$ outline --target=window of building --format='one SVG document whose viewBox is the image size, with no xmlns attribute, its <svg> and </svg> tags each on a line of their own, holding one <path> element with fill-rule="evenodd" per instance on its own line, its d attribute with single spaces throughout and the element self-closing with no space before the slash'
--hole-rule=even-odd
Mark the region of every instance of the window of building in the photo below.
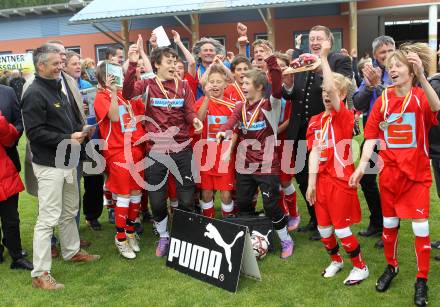
<svg viewBox="0 0 440 307">
<path fill-rule="evenodd" d="M 171 43 L 171 47 L 175 49 L 178 54 L 178 55 L 186 64 L 186 59 L 183 53 L 179 47 L 173 42 Z M 191 52 L 189 40 L 188 38 L 181 38 L 181 40 L 184 46 Z"/>
<path fill-rule="evenodd" d="M 255 34 L 254 35 L 254 40 L 261 39 L 268 40 L 268 36 L 267 33 L 257 33 Z"/>
<path fill-rule="evenodd" d="M 71 47 L 67 47 L 65 48 L 67 52 L 68 51 L 72 51 L 80 55 L 81 55 L 81 50 L 80 46 L 75 46 Z"/>
<path fill-rule="evenodd" d="M 226 38 L 223 36 L 213 36 L 210 38 L 212 38 L 220 42 L 220 44 L 226 47 Z"/>
<path fill-rule="evenodd" d="M 342 29 L 331 29 L 331 31 L 334 37 L 334 42 L 331 51 L 333 52 L 340 51 L 342 47 Z M 293 39 L 294 39 L 293 43 L 295 46 L 295 41 L 298 35 L 302 34 L 301 45 L 300 49 L 305 52 L 309 52 L 309 40 L 308 35 L 309 37 L 309 31 L 302 31 L 300 32 L 294 32 Z"/>
<path fill-rule="evenodd" d="M 105 54 L 107 47 L 112 46 L 117 47 L 121 45 L 115 44 L 104 44 L 102 45 L 95 45 L 96 55 L 96 61 L 97 63 L 101 61 L 105 60 Z M 130 45 L 133 43 L 131 42 L 128 44 Z"/>
</svg>

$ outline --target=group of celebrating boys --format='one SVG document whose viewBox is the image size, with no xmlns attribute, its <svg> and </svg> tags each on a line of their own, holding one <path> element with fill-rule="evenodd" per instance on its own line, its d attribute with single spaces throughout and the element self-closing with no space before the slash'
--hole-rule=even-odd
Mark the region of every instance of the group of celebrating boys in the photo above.
<svg viewBox="0 0 440 307">
<path fill-rule="evenodd" d="M 281 258 L 286 259 L 293 255 L 295 243 L 291 234 L 293 230 L 312 231 L 312 239 L 321 240 L 330 257 L 330 263 L 321 274 L 325 278 L 331 278 L 343 269 L 344 262 L 339 250 L 338 237 L 353 266 L 343 284 L 358 285 L 370 275 L 358 241 L 349 227 L 361 221 L 361 210 L 356 187 L 361 185 L 371 213 L 369 228 L 360 234 L 368 236 L 381 231 L 387 267 L 376 283 L 376 291 L 385 292 L 399 271 L 397 256 L 397 239 L 400 219 L 411 219 L 415 240 L 417 267 L 414 301 L 420 307 L 427 303 L 427 282 L 430 263 L 429 211 L 431 178 L 429 132 L 438 123 L 439 97 L 426 77 L 432 58 L 433 50 L 423 43 L 403 44 L 397 50 L 391 37 L 379 36 L 373 43 L 373 62 L 366 61 L 359 71 L 361 78 L 359 87 L 353 96 L 350 91 L 356 84 L 353 70 L 355 58 L 340 52 L 331 52 L 334 38 L 326 26 L 314 26 L 308 36 L 310 53 L 308 57 L 319 63 L 314 69 L 297 72 L 290 67 L 292 60 L 301 54 L 299 37 L 295 48 L 284 53 L 276 52 L 269 41 L 259 39 L 252 43 L 253 56 L 251 61 L 246 25 L 237 25 L 239 54 L 235 56 L 213 39 L 204 38 L 194 45 L 193 54 L 185 48 L 177 31 L 172 31 L 174 41 L 184 55 L 187 67 L 174 49 L 169 47 L 158 47 L 155 35 L 150 38 L 151 51 L 147 55 L 141 35 L 129 49 L 122 88 L 118 87 L 114 77 L 106 73 L 107 60 L 97 65 L 96 72 L 98 90 L 94 105 L 100 136 L 106 143 L 101 152 L 105 160 L 105 184 L 107 201 L 114 206 L 116 232 L 115 245 L 123 257 L 133 260 L 140 249 L 134 223 L 139 216 L 142 198 L 147 190 L 154 226 L 159 236 L 156 252 L 157 257 L 165 256 L 169 246 L 168 218 L 174 208 L 200 213 L 211 218 L 215 217 L 215 193 L 219 191 L 222 217 L 255 214 L 257 197 L 260 193 L 265 216 L 271 219 L 281 244 Z M 32 118 L 42 105 L 32 105 L 32 94 L 47 95 L 44 89 L 58 86 L 45 69 L 51 62 L 39 62 L 34 51 L 38 89 L 32 84 L 23 98 L 22 109 L 24 124 L 34 158 L 34 170 L 40 184 L 46 184 L 41 177 L 53 175 L 38 164 L 46 163 L 38 146 L 53 146 L 68 138 L 72 145 L 83 143 L 91 133 L 80 124 L 71 125 L 71 132 L 59 132 L 52 126 L 51 133 L 42 135 L 36 131 L 43 123 Z M 356 112 L 349 107 L 348 100 L 352 100 L 356 109 L 364 114 L 364 142 L 359 166 L 355 168 L 352 155 L 352 141 L 357 119 Z M 310 219 L 307 225 L 300 227 L 293 177 L 306 201 Z M 33 268 L 34 286 L 49 289 L 61 288 L 49 273 Z M 52 201 L 39 193 L 40 211 L 38 221 L 45 212 L 42 203 Z M 80 261 L 93 261 L 99 258 L 85 253 L 79 255 Z M 70 180 L 77 175 L 61 169 L 62 178 Z M 46 47 L 46 54 L 56 54 L 58 49 Z M 58 92 L 62 104 L 69 95 Z M 379 190 L 375 178 L 379 168 Z M 74 252 L 66 258 L 79 257 Z M 40 70 L 46 72 L 45 76 L 38 75 Z M 168 197 L 173 205 L 168 208 Z"/>
</svg>

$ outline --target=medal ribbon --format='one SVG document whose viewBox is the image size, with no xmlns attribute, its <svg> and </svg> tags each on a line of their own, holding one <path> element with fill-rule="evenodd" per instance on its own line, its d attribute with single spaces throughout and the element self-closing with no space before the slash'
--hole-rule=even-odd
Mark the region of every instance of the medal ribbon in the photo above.
<svg viewBox="0 0 440 307">
<path fill-rule="evenodd" d="M 124 98 L 118 94 L 117 95 L 117 100 L 123 104 L 121 105 L 124 105 L 131 118 L 134 119 L 135 117 L 132 107 L 129 101 L 128 101 Z M 111 92 L 108 90 L 106 90 L 107 92 L 110 96 L 111 98 Z"/>
<path fill-rule="evenodd" d="M 162 83 L 156 75 L 155 80 L 156 84 L 158 85 L 161 91 L 165 97 L 169 100 L 171 99 L 168 97 L 167 91 L 164 87 Z M 175 94 L 173 98 L 172 99 L 175 99 L 177 95 L 178 87 L 178 81 L 175 77 L 174 79 L 175 85 Z"/>
<path fill-rule="evenodd" d="M 328 134 L 329 129 L 331 121 L 331 117 L 329 114 L 328 116 L 324 123 L 324 127 L 322 124 L 323 117 L 322 119 L 321 117 L 321 128 L 320 143 L 321 147 L 324 144 L 325 138 Z"/>
<path fill-rule="evenodd" d="M 411 89 L 406 95 L 403 102 L 402 103 L 400 114 L 394 120 L 390 121 L 388 119 L 388 88 L 386 88 L 382 93 L 382 101 L 383 103 L 381 108 L 381 112 L 383 112 L 384 116 L 384 121 L 388 123 L 392 123 L 396 121 L 402 117 L 406 110 L 411 100 L 412 96 L 412 87 Z"/>
<path fill-rule="evenodd" d="M 262 98 L 257 106 L 257 107 L 252 114 L 250 119 L 249 122 L 247 120 L 246 103 L 243 103 L 242 112 L 242 116 L 243 124 L 247 130 L 254 122 L 258 116 L 262 105 L 265 99 L 263 98 Z"/>
<path fill-rule="evenodd" d="M 246 102 L 246 98 L 245 98 L 244 94 L 241 89 L 237 82 L 235 81 L 233 84 L 233 85 L 237 92 L 240 97 L 241 101 L 244 103 Z"/>
<path fill-rule="evenodd" d="M 235 108 L 235 104 L 231 102 L 230 102 L 220 99 L 214 97 L 210 97 L 210 100 L 218 104 L 223 105 L 229 108 L 229 109 L 233 109 Z"/>
</svg>

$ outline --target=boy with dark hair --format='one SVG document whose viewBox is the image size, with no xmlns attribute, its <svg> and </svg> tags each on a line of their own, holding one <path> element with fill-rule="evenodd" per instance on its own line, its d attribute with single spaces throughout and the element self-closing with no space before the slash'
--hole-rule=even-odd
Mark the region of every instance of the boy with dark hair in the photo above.
<svg viewBox="0 0 440 307">
<path fill-rule="evenodd" d="M 169 235 L 167 229 L 168 216 L 166 198 L 167 192 L 165 182 L 170 170 L 176 176 L 179 207 L 185 210 L 194 211 L 194 194 L 195 184 L 192 174 L 191 166 L 192 154 L 189 130 L 192 125 L 198 135 L 202 131 L 203 123 L 198 119 L 194 110 L 194 97 L 187 83 L 175 77 L 177 56 L 176 51 L 168 47 L 155 48 L 151 54 L 151 63 L 156 76 L 153 78 L 136 81 L 136 67 L 139 56 L 138 45 L 132 45 L 129 50 L 129 66 L 125 78 L 123 88 L 123 95 L 126 99 L 145 94 L 146 100 L 146 108 L 145 113 L 150 119 L 146 121 L 145 127 L 148 134 L 147 151 L 149 160 L 154 162 L 146 171 L 150 186 L 148 190 L 153 217 L 160 239 L 156 251 L 156 256 L 161 257 L 166 255 L 169 245 Z"/>
</svg>

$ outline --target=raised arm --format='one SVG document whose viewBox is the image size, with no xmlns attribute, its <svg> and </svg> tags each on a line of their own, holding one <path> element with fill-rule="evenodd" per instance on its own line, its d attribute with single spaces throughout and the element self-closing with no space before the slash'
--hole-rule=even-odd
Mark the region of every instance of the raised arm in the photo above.
<svg viewBox="0 0 440 307">
<path fill-rule="evenodd" d="M 336 112 L 339 112 L 340 108 L 340 98 L 334 82 L 332 72 L 328 60 L 328 55 L 331 48 L 331 44 L 329 40 L 322 42 L 320 58 L 321 56 L 321 63 L 323 74 L 323 90 L 326 92 L 330 99 L 333 107 Z"/>
<path fill-rule="evenodd" d="M 136 81 L 136 73 L 137 63 L 139 59 L 139 53 L 137 45 L 131 45 L 129 49 L 128 55 L 129 59 L 129 65 L 126 73 L 124 77 L 123 87 L 122 94 L 125 99 L 130 99 L 136 96 L 142 95 L 146 89 L 147 80 L 142 80 Z"/>
<path fill-rule="evenodd" d="M 145 68 L 147 73 L 149 73 L 153 71 L 153 69 L 150 61 L 145 51 L 144 46 L 144 42 L 142 36 L 139 34 L 138 36 L 137 45 L 140 56 L 144 63 Z"/>
<path fill-rule="evenodd" d="M 410 52 L 407 56 L 408 62 L 413 65 L 414 72 L 418 80 L 424 91 L 428 101 L 430 107 L 433 112 L 438 112 L 440 109 L 440 100 L 437 94 L 428 81 L 424 73 L 423 63 L 418 55 L 414 52 Z"/>
<path fill-rule="evenodd" d="M 178 32 L 172 29 L 173 39 L 175 43 L 180 49 L 184 55 L 186 60 L 188 64 L 188 72 L 191 76 L 195 77 L 196 75 L 196 62 L 194 57 L 192 54 L 185 46 L 182 42 L 180 36 Z"/>
</svg>

